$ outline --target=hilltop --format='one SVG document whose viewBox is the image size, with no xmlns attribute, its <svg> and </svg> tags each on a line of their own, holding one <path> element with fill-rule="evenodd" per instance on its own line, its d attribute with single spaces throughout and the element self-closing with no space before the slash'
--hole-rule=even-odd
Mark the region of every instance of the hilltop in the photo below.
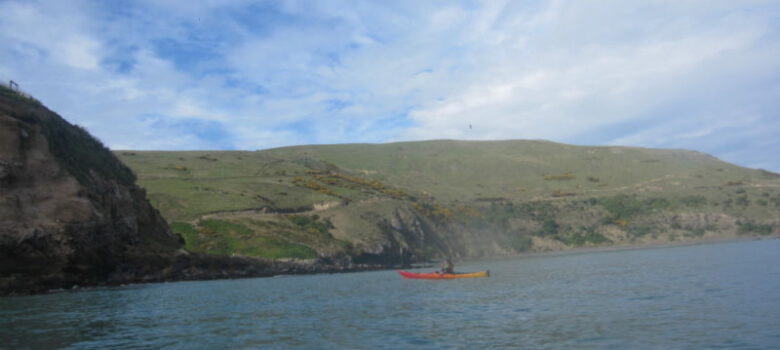
<svg viewBox="0 0 780 350">
<path fill-rule="evenodd" d="M 115 152 L 138 176 L 140 185 L 146 188 L 152 203 L 184 238 L 187 249 L 212 254 L 230 254 L 278 259 L 334 259 L 348 265 L 374 263 L 390 265 L 424 261 L 445 256 L 466 257 L 513 255 L 530 251 L 562 250 L 581 247 L 680 242 L 777 234 L 780 229 L 780 174 L 732 165 L 700 152 L 611 146 L 591 147 L 527 140 L 485 141 L 439 140 L 401 143 L 298 146 L 259 151 Z"/>
</svg>

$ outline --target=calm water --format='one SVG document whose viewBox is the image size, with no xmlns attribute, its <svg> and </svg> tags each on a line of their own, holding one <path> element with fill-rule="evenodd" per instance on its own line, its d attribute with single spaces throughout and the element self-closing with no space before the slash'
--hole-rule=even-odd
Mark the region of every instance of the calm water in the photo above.
<svg viewBox="0 0 780 350">
<path fill-rule="evenodd" d="M 461 270 L 491 269 L 491 278 L 444 281 L 403 280 L 393 271 L 221 281 L 168 283 L 27 297 L 0 298 L 0 347 L 12 349 L 38 349 L 57 348 L 82 349 L 135 348 L 196 349 L 275 348 L 482 348 L 575 349 L 780 349 L 780 240 L 771 240 L 670 248 L 520 258 L 509 260 L 473 262 L 456 266 Z"/>
</svg>

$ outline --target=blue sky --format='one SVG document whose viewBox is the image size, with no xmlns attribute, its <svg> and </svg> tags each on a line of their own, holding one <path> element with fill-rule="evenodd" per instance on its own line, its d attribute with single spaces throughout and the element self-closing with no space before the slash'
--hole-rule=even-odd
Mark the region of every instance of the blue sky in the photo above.
<svg viewBox="0 0 780 350">
<path fill-rule="evenodd" d="M 384 142 L 446 138 L 474 140 L 515 139 L 542 139 L 581 145 L 618 145 L 697 150 L 743 166 L 780 171 L 780 2 L 727 0 L 677 1 L 274 1 L 213 0 L 63 1 L 0 0 L 0 79 L 13 80 L 71 122 L 82 125 L 114 149 L 258 149 L 301 144 Z"/>
</svg>

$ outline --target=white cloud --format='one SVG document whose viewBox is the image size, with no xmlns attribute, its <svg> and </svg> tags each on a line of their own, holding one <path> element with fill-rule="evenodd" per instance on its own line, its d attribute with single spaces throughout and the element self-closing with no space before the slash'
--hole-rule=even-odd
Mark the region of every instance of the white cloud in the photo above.
<svg viewBox="0 0 780 350">
<path fill-rule="evenodd" d="M 123 3 L 106 2 L 0 1 L 0 74 L 19 81 L 39 98 L 71 120 L 88 127 L 110 145 L 137 148 L 181 149 L 211 147 L 260 148 L 303 143 L 384 141 L 441 138 L 489 139 L 542 138 L 563 142 L 691 148 L 738 160 L 750 158 L 749 164 L 768 164 L 780 171 L 780 165 L 767 150 L 768 130 L 778 131 L 780 30 L 774 20 L 780 9 L 773 1 L 637 2 L 492 1 L 483 3 L 395 1 L 391 2 L 304 2 L 260 3 L 240 0 L 226 2 L 154 1 Z"/>
<path fill-rule="evenodd" d="M 92 70 L 97 69 L 101 58 L 99 54 L 100 50 L 100 46 L 98 42 L 85 36 L 75 36 L 69 38 L 58 45 L 55 51 L 54 49 L 55 54 L 62 55 L 64 62 L 72 67 Z"/>
</svg>

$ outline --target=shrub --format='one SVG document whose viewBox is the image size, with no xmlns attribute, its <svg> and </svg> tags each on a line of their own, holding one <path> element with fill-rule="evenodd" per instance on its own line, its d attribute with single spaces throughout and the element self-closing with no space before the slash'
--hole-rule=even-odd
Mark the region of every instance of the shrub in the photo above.
<svg viewBox="0 0 780 350">
<path fill-rule="evenodd" d="M 355 188 L 367 188 L 378 192 L 395 199 L 414 199 L 406 193 L 398 189 L 389 188 L 378 180 L 368 180 L 353 176 L 346 175 L 338 173 L 331 173 L 327 176 L 344 181 L 350 184 L 346 187 Z"/>
<path fill-rule="evenodd" d="M 562 181 L 575 179 L 574 175 L 570 173 L 564 173 L 566 174 L 558 175 L 545 175 L 544 178 L 547 181 Z"/>
<path fill-rule="evenodd" d="M 651 210 L 660 210 L 668 208 L 672 206 L 669 200 L 662 198 L 649 198 L 641 201 L 642 211 Z M 704 197 L 701 197 L 702 203 L 707 201 Z M 698 199 L 694 199 L 694 201 L 698 201 Z"/>
<path fill-rule="evenodd" d="M 751 222 L 738 222 L 738 227 L 739 225 L 738 232 L 740 234 L 744 234 L 755 233 L 761 235 L 768 235 L 772 233 L 772 226 L 764 224 L 758 224 Z"/>
<path fill-rule="evenodd" d="M 651 227 L 643 225 L 641 226 L 632 227 L 629 231 L 633 236 L 637 237 L 641 237 L 646 235 L 651 232 Z"/>
<path fill-rule="evenodd" d="M 517 252 L 522 252 L 526 251 L 530 249 L 532 245 L 532 239 L 528 236 L 521 233 L 516 233 L 510 237 L 510 246 Z"/>
<path fill-rule="evenodd" d="M 556 209 L 554 205 L 546 201 L 540 201 L 538 202 L 526 202 L 515 206 L 510 203 L 511 208 L 512 212 L 522 213 L 529 216 L 533 219 L 537 221 L 543 221 L 547 219 L 553 219 L 556 214 Z"/>
<path fill-rule="evenodd" d="M 50 151 L 60 165 L 67 169 L 82 185 L 88 188 L 94 188 L 93 171 L 106 179 L 115 180 L 124 185 L 129 186 L 133 185 L 136 179 L 132 171 L 119 161 L 117 157 L 100 141 L 83 128 L 69 123 L 58 115 L 45 109 L 41 106 L 35 110 L 40 116 L 41 126 L 47 140 Z"/>
<path fill-rule="evenodd" d="M 33 104 L 41 106 L 41 104 L 39 101 L 28 94 L 23 92 L 19 90 L 8 87 L 4 84 L 0 84 L 0 95 L 19 101 Z"/>
<path fill-rule="evenodd" d="M 559 197 L 576 196 L 576 193 L 570 192 L 564 192 L 560 190 L 556 190 L 552 193 L 552 197 L 556 197 L 557 198 Z"/>
<path fill-rule="evenodd" d="M 610 222 L 631 217 L 642 212 L 643 208 L 642 203 L 636 197 L 622 194 L 612 197 L 607 197 L 599 199 L 599 202 L 609 214 L 605 221 Z"/>
<path fill-rule="evenodd" d="M 620 226 L 625 226 L 630 218 L 634 216 L 650 212 L 654 210 L 661 210 L 671 207 L 671 203 L 667 200 L 662 198 L 650 198 L 641 200 L 636 197 L 622 194 L 615 196 L 602 198 L 598 199 L 598 203 L 603 206 L 608 213 L 601 221 L 605 224 L 616 224 Z"/>
<path fill-rule="evenodd" d="M 628 221 L 624 219 L 616 219 L 611 222 L 611 223 L 618 226 L 622 228 L 624 228 L 628 226 Z"/>
<path fill-rule="evenodd" d="M 414 208 L 423 215 L 436 221 L 442 221 L 450 219 L 453 215 L 453 211 L 449 208 L 439 205 L 435 203 L 419 202 L 414 202 L 413 205 Z"/>
<path fill-rule="evenodd" d="M 320 193 L 340 198 L 343 197 L 339 195 L 332 190 L 325 186 L 320 184 L 314 180 L 306 180 L 300 177 L 295 177 L 291 182 L 297 186 L 302 187 L 314 190 Z"/>
<path fill-rule="evenodd" d="M 252 235 L 253 231 L 243 225 L 231 222 L 221 220 L 211 219 L 207 219 L 199 222 L 198 225 L 201 227 L 206 228 L 218 233 L 226 233 L 233 232 L 242 235 L 247 236 Z"/>
<path fill-rule="evenodd" d="M 699 237 L 703 236 L 706 232 L 706 229 L 704 228 L 692 228 L 686 235 L 686 236 L 691 237 Z"/>
<path fill-rule="evenodd" d="M 679 201 L 682 205 L 690 207 L 698 207 L 704 205 L 707 201 L 705 197 L 701 196 L 687 196 L 679 199 Z"/>
<path fill-rule="evenodd" d="M 317 233 L 323 234 L 329 236 L 331 235 L 329 229 L 335 228 L 331 221 L 328 219 L 321 219 L 317 214 L 311 216 L 303 215 L 290 215 L 286 218 L 293 223 L 308 232 Z"/>
<path fill-rule="evenodd" d="M 544 237 L 553 236 L 557 234 L 560 227 L 558 223 L 554 219 L 549 219 L 543 220 L 541 230 L 536 235 Z"/>
<path fill-rule="evenodd" d="M 558 237 L 556 238 L 565 244 L 572 246 L 581 246 L 590 243 L 594 244 L 598 244 L 603 243 L 611 241 L 600 233 L 596 231 L 595 227 L 583 227 L 578 231 L 566 236 Z"/>
<path fill-rule="evenodd" d="M 172 232 L 178 235 L 184 239 L 184 246 L 188 249 L 192 249 L 199 244 L 197 237 L 198 232 L 196 230 L 191 224 L 183 222 L 171 222 L 169 226 Z"/>
</svg>

